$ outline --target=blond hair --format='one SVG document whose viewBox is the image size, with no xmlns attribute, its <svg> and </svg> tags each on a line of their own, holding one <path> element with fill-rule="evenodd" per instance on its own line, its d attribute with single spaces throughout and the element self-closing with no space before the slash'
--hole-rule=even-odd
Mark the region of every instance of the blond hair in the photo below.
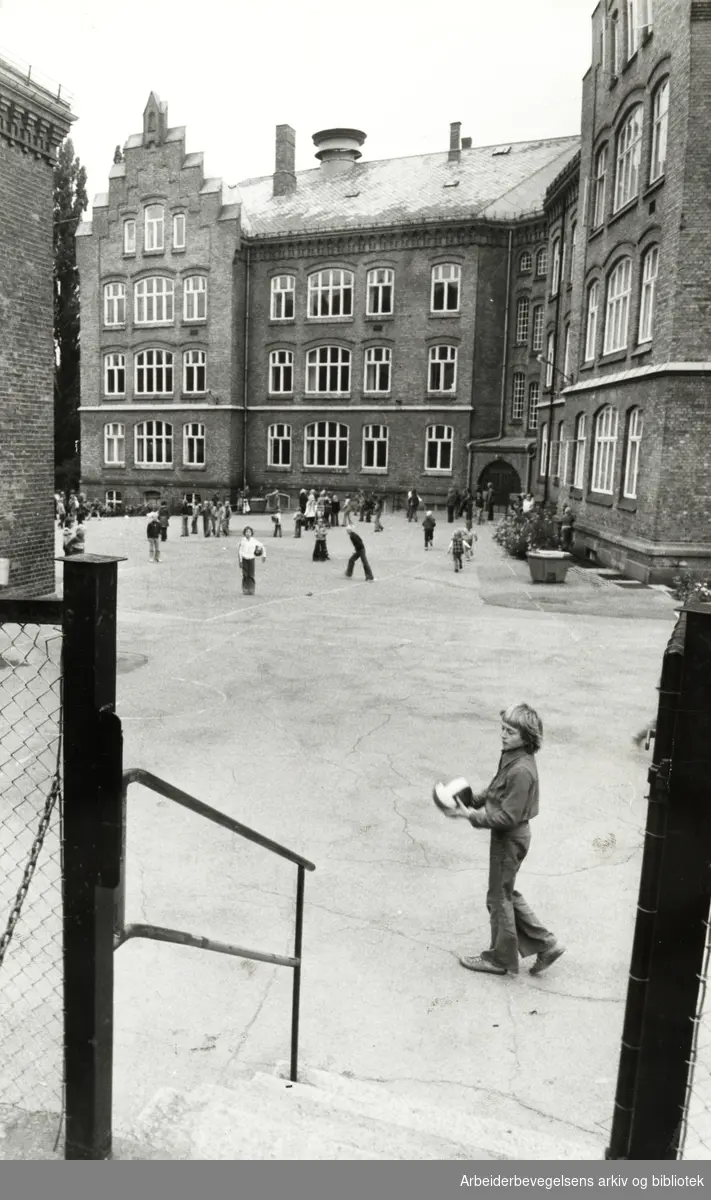
<svg viewBox="0 0 711 1200">
<path fill-rule="evenodd" d="M 523 702 L 509 707 L 501 712 L 502 721 L 519 731 L 524 747 L 528 752 L 534 754 L 540 749 L 543 738 L 543 723 L 537 712 L 531 707 Z"/>
</svg>

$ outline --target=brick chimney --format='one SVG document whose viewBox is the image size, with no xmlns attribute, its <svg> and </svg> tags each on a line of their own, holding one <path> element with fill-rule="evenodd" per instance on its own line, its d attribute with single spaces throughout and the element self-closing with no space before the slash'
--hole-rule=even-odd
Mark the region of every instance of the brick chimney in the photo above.
<svg viewBox="0 0 711 1200">
<path fill-rule="evenodd" d="M 289 195 L 296 190 L 295 157 L 295 131 L 291 126 L 284 124 L 276 126 L 275 172 L 273 178 L 273 196 Z"/>
<path fill-rule="evenodd" d="M 450 125 L 450 145 L 448 157 L 449 161 L 460 161 L 460 144 L 461 122 L 452 122 Z"/>
</svg>

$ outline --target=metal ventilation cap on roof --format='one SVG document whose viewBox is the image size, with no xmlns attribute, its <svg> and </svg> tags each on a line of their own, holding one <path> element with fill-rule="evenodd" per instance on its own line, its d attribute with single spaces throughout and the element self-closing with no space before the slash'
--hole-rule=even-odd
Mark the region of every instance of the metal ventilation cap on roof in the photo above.
<svg viewBox="0 0 711 1200">
<path fill-rule="evenodd" d="M 351 128 L 332 128 L 318 132 L 313 135 L 313 141 L 316 147 L 316 156 L 323 164 L 339 162 L 349 165 L 355 162 L 362 157 L 360 148 L 366 140 L 366 134 L 359 130 Z"/>
</svg>

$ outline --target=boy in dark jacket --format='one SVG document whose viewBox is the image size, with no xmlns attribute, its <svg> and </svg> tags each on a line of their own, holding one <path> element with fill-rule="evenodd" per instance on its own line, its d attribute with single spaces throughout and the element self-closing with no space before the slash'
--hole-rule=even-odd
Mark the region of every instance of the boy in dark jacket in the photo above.
<svg viewBox="0 0 711 1200">
<path fill-rule="evenodd" d="M 362 561 L 364 569 L 366 580 L 371 581 L 374 579 L 365 551 L 365 546 L 362 537 L 356 532 L 355 528 L 348 526 L 347 531 L 354 549 L 354 552 L 349 559 L 346 569 L 345 575 L 349 578 L 353 576 L 353 570 L 358 559 Z"/>
<path fill-rule="evenodd" d="M 542 723 L 537 713 L 527 705 L 519 704 L 502 712 L 502 752 L 497 773 L 486 791 L 472 797 L 469 807 L 459 807 L 446 815 L 467 819 L 473 828 L 491 830 L 489 877 L 487 904 L 491 925 L 491 947 L 476 956 L 460 956 L 460 963 L 469 970 L 500 975 L 518 974 L 520 958 L 536 954 L 536 960 L 530 970 L 531 975 L 538 975 L 552 965 L 564 952 L 564 948 L 540 922 L 521 894 L 515 890 L 517 873 L 529 849 L 531 837 L 529 823 L 539 812 L 539 788 L 535 756 L 542 743 Z"/>
<path fill-rule="evenodd" d="M 433 535 L 436 524 L 436 521 L 431 511 L 428 511 L 423 521 L 422 526 L 424 533 L 424 546 L 425 550 L 429 549 L 433 544 Z"/>
</svg>

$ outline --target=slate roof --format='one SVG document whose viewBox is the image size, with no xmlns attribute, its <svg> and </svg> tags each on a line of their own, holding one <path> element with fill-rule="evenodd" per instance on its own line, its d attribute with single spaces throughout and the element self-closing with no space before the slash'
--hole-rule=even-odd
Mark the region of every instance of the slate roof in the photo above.
<svg viewBox="0 0 711 1200">
<path fill-rule="evenodd" d="M 223 190 L 224 204 L 240 204 L 244 232 L 259 237 L 453 219 L 480 219 L 505 220 L 542 212 L 546 190 L 580 148 L 580 136 L 462 149 L 459 162 L 449 162 L 447 151 L 354 164 L 346 173 L 331 173 L 320 167 L 297 173 L 297 190 L 288 196 L 274 197 L 272 176 L 250 179 Z"/>
</svg>

